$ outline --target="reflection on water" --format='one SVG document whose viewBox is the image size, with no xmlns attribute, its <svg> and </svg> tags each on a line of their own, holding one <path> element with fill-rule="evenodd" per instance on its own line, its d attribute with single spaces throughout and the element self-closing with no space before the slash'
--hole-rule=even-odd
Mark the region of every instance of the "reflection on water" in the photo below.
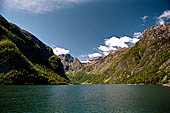
<svg viewBox="0 0 170 113">
<path fill-rule="evenodd" d="M 9 112 L 17 112 L 51 113 L 118 113 L 122 112 L 129 113 L 152 113 L 159 112 L 166 113 L 170 112 L 170 88 L 157 86 L 142 86 L 114 85 L 79 85 L 75 86 L 0 86 L 0 112 L 4 113 Z"/>
</svg>

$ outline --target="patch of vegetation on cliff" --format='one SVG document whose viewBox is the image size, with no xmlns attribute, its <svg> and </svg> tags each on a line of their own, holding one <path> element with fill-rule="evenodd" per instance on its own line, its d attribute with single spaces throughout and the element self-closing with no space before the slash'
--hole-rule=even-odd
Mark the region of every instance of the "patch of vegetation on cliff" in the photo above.
<svg viewBox="0 0 170 113">
<path fill-rule="evenodd" d="M 104 83 L 109 84 L 116 83 L 121 84 L 119 83 L 130 84 L 161 84 L 168 83 L 170 79 L 170 34 L 169 36 L 170 30 L 170 23 L 166 23 L 168 24 L 162 25 L 154 26 L 145 30 L 143 34 L 143 38 L 132 47 L 121 52 L 119 52 L 120 50 L 114 52 L 105 57 L 100 61 L 96 63 L 89 66 L 85 67 L 85 69 L 80 70 L 81 72 L 75 74 L 72 79 L 75 81 L 77 80 L 81 83 L 85 81 L 89 83 Z"/>
<path fill-rule="evenodd" d="M 1 16 L 0 17 L 0 84 L 69 84 L 70 82 L 64 72 L 62 63 L 61 62 L 59 58 L 53 54 L 52 49 L 44 44 L 34 36 L 26 31 L 25 31 L 21 29 L 17 26 L 11 23 L 10 23 Z"/>
</svg>

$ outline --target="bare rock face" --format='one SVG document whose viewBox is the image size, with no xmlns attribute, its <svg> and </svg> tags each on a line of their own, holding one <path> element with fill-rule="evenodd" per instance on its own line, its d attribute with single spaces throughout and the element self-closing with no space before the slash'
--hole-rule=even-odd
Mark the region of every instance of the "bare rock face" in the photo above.
<svg viewBox="0 0 170 113">
<path fill-rule="evenodd" d="M 74 58 L 69 54 L 63 54 L 58 56 L 61 60 L 62 64 L 63 62 L 65 72 L 69 71 L 73 71 L 81 69 L 82 65 L 80 61 L 76 58 Z"/>
<path fill-rule="evenodd" d="M 78 81 L 84 82 L 95 83 L 116 83 L 137 84 L 165 84 L 169 82 L 170 82 L 170 23 L 165 23 L 167 24 L 153 26 L 145 30 L 143 33 L 142 39 L 136 43 L 133 47 L 125 48 L 116 51 L 111 53 L 93 64 L 87 66 L 85 71 L 83 72 L 86 72 L 85 76 L 89 78 L 86 78 L 80 75 L 80 76 L 76 78 L 83 78 Z"/>
<path fill-rule="evenodd" d="M 141 46 L 143 44 L 141 43 L 148 45 L 153 42 L 150 41 L 153 41 L 161 39 L 166 39 L 166 40 L 170 39 L 170 23 L 168 23 L 166 24 L 153 26 L 149 28 L 144 31 L 142 40 L 140 42 Z"/>
<path fill-rule="evenodd" d="M 95 61 L 97 62 L 95 62 L 90 65 L 88 65 L 92 68 L 90 70 L 94 72 L 101 72 L 105 70 L 111 66 L 113 62 L 116 62 L 116 59 L 115 58 L 122 53 L 128 49 L 130 48 L 122 48 L 118 50 L 110 53 L 108 55 L 97 60 Z M 121 68 L 123 68 L 120 63 L 119 66 Z"/>
</svg>

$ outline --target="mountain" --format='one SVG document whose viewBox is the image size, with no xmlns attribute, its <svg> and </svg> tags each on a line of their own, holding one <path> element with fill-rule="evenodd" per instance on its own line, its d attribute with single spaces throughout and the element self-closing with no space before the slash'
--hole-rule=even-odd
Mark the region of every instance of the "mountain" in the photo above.
<svg viewBox="0 0 170 113">
<path fill-rule="evenodd" d="M 102 84 L 100 83 L 107 84 L 117 83 L 119 84 L 123 83 L 124 84 L 161 84 L 170 83 L 170 23 L 166 23 L 168 24 L 153 26 L 145 30 L 143 33 L 142 39 L 136 43 L 133 47 L 125 48 L 123 48 L 111 53 L 98 61 L 87 66 L 83 69 L 80 70 L 76 72 L 71 80 L 74 82 L 86 83 L 97 84 Z"/>
<path fill-rule="evenodd" d="M 62 64 L 63 62 L 65 72 L 78 70 L 81 69 L 82 65 L 80 61 L 76 58 L 74 58 L 69 54 L 61 54 L 63 55 L 58 55 L 59 59 L 60 57 Z"/>
<path fill-rule="evenodd" d="M 67 76 L 71 81 L 72 79 L 73 78 L 74 78 L 75 73 L 78 73 L 76 72 L 82 69 L 83 69 L 84 65 L 76 58 L 73 57 L 69 54 L 61 54 L 63 55 L 59 55 L 57 56 L 61 59 L 61 63 L 62 62 L 64 66 L 64 70 Z M 78 84 L 76 83 L 80 84 L 79 83 L 77 80 L 71 83 Z"/>
<path fill-rule="evenodd" d="M 51 48 L 40 41 L 40 40 L 30 33 L 24 30 L 23 30 L 16 25 L 8 22 L 5 18 L 0 15 L 0 84 L 67 84 L 70 82 L 65 73 L 63 69 L 63 65 L 59 57 L 55 55 L 54 54 Z"/>
</svg>

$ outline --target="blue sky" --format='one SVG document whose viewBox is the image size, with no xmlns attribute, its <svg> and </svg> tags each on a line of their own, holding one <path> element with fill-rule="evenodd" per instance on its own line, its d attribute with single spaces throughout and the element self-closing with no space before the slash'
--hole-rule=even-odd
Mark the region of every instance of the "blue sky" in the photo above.
<svg viewBox="0 0 170 113">
<path fill-rule="evenodd" d="M 93 58 L 98 56 L 102 56 L 106 55 L 110 52 L 115 50 L 119 48 L 130 46 L 134 44 L 141 38 L 141 33 L 147 28 L 153 25 L 162 24 L 166 22 L 170 22 L 170 0 L 0 0 L 0 13 L 10 21 L 16 24 L 22 28 L 29 31 L 36 36 L 42 41 L 53 48 L 56 54 L 69 53 L 74 57 L 76 57 L 81 60 L 85 60 L 89 58 Z"/>
</svg>

